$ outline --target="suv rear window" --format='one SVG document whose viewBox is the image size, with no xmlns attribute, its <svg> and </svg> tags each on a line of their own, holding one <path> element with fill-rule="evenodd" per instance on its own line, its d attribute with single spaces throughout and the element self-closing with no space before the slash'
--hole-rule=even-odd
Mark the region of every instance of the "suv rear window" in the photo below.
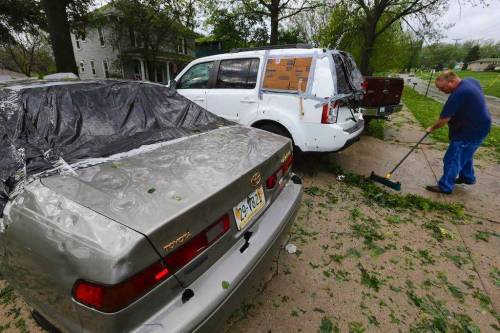
<svg viewBox="0 0 500 333">
<path fill-rule="evenodd" d="M 360 90 L 362 89 L 361 85 L 363 81 L 362 75 L 358 69 L 351 55 L 345 52 L 338 53 L 333 53 L 332 55 L 334 60 L 337 79 L 337 92 L 340 94 L 351 94 L 355 91 L 352 90 Z"/>
<path fill-rule="evenodd" d="M 257 58 L 248 59 L 240 59 L 222 60 L 219 66 L 219 70 L 216 83 L 215 88 L 225 89 L 229 88 L 238 89 L 253 89 L 256 85 L 259 64 L 260 60 Z"/>
</svg>

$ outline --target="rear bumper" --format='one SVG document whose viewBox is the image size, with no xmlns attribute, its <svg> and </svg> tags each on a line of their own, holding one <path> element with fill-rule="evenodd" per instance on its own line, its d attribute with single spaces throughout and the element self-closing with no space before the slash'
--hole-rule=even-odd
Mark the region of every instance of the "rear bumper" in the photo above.
<svg viewBox="0 0 500 333">
<path fill-rule="evenodd" d="M 182 303 L 181 294 L 134 331 L 136 332 L 188 332 L 192 331 L 203 332 L 215 332 L 239 305 L 241 301 L 253 287 L 251 283 L 259 280 L 260 272 L 273 257 L 276 250 L 280 248 L 295 217 L 300 206 L 302 195 L 302 184 L 298 184 L 290 180 L 284 187 L 280 194 L 254 225 L 249 228 L 252 233 L 248 247 L 242 254 L 240 250 L 245 243 L 244 238 L 235 244 L 229 251 L 208 270 L 188 287 L 195 293 L 189 301 Z M 223 281 L 229 282 L 229 288 L 225 290 L 221 287 Z"/>
<path fill-rule="evenodd" d="M 376 107 L 363 107 L 362 110 L 364 117 L 381 118 L 385 118 L 390 115 L 394 113 L 399 112 L 402 110 L 402 104 L 397 104 L 399 105 L 392 105 Z"/>
<path fill-rule="evenodd" d="M 303 145 L 299 145 L 299 148 L 304 152 L 335 152 L 346 148 L 351 144 L 357 141 L 357 138 L 363 133 L 365 122 L 360 113 L 356 122 L 351 121 L 343 126 L 338 124 L 320 124 L 304 123 L 303 125 L 308 141 Z"/>
</svg>

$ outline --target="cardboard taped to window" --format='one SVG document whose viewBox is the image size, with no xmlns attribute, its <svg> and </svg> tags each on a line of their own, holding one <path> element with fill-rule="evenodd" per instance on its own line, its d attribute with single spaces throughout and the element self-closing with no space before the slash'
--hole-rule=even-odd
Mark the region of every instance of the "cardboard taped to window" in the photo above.
<svg viewBox="0 0 500 333">
<path fill-rule="evenodd" d="M 299 58 L 274 58 L 268 59 L 266 69 L 263 85 L 263 89 L 273 90 L 306 91 L 312 62 L 312 57 L 303 57 Z"/>
</svg>

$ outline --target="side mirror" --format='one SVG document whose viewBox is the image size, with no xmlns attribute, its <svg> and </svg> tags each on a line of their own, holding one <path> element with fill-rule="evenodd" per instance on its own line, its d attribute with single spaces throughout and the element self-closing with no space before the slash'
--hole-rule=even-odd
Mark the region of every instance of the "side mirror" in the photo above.
<svg viewBox="0 0 500 333">
<path fill-rule="evenodd" d="M 172 89 L 176 89 L 176 87 L 177 83 L 175 79 L 173 79 L 169 81 L 168 86 L 168 87 Z"/>
</svg>

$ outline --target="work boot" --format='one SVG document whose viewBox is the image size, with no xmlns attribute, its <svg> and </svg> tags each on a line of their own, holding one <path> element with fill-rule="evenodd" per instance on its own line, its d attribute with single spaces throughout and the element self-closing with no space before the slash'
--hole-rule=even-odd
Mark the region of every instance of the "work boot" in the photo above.
<svg viewBox="0 0 500 333">
<path fill-rule="evenodd" d="M 459 177 L 455 180 L 455 184 L 462 184 L 471 185 L 475 184 L 475 180 L 474 182 L 467 181 L 464 179 Z"/>
<path fill-rule="evenodd" d="M 436 193 L 449 194 L 453 193 L 451 192 L 446 192 L 442 190 L 439 186 L 435 185 L 428 185 L 427 187 L 426 185 L 426 190 Z"/>
</svg>

